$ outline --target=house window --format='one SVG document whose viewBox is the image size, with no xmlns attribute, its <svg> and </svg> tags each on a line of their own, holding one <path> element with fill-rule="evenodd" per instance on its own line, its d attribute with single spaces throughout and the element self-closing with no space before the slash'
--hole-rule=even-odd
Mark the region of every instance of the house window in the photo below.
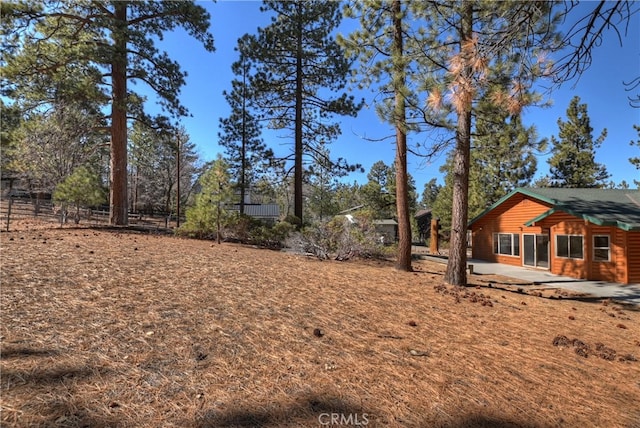
<svg viewBox="0 0 640 428">
<path fill-rule="evenodd" d="M 594 254 L 593 261 L 610 261 L 610 239 L 608 235 L 595 235 L 593 238 L 593 242 Z"/>
<path fill-rule="evenodd" d="M 583 259 L 583 235 L 556 235 L 556 257 L 578 259 Z"/>
<path fill-rule="evenodd" d="M 520 256 L 520 249 L 519 234 L 499 233 L 493 233 L 493 239 L 494 253 L 498 254 L 514 256 Z"/>
</svg>

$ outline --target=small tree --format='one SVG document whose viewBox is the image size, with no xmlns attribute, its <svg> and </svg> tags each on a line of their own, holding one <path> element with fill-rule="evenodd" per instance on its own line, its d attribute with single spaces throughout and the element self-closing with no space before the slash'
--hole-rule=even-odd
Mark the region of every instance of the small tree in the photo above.
<svg viewBox="0 0 640 428">
<path fill-rule="evenodd" d="M 200 178 L 201 191 L 196 196 L 195 206 L 187 209 L 186 214 L 186 222 L 181 229 L 188 233 L 193 233 L 197 236 L 202 237 L 216 233 L 216 239 L 219 245 L 221 241 L 221 229 L 229 214 L 226 209 L 226 205 L 231 202 L 233 195 L 233 190 L 230 179 L 227 162 L 219 154 L 218 157 Z"/>
<path fill-rule="evenodd" d="M 94 206 L 106 202 L 106 196 L 100 180 L 99 175 L 84 166 L 79 167 L 69 176 L 56 187 L 53 196 L 54 201 L 62 203 L 63 205 L 70 204 L 75 205 L 76 211 L 74 218 L 76 225 L 80 220 L 80 207 Z"/>
</svg>

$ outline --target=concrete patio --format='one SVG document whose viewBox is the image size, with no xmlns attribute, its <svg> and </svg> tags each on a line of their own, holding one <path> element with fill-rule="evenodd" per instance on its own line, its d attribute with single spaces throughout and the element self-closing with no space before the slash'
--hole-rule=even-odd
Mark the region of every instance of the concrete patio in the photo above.
<svg viewBox="0 0 640 428">
<path fill-rule="evenodd" d="M 473 272 L 477 274 L 489 274 L 500 275 L 528 282 L 539 288 L 558 288 L 587 294 L 591 296 L 605 299 L 609 298 L 640 306 L 640 284 L 631 284 L 627 285 L 600 281 L 590 281 L 555 275 L 545 270 L 513 266 L 472 259 L 468 259 L 468 265 L 473 265 Z M 446 264 L 446 258 L 432 256 L 421 254 L 421 258 Z"/>
</svg>

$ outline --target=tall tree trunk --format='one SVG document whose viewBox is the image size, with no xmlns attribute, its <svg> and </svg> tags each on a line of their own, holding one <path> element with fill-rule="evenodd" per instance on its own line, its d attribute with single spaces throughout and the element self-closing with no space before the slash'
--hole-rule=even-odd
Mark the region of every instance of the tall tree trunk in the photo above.
<svg viewBox="0 0 640 428">
<path fill-rule="evenodd" d="M 467 260 L 468 193 L 469 183 L 471 120 L 471 95 L 462 93 L 459 105 L 456 135 L 456 145 L 454 153 L 452 213 L 451 236 L 449 257 L 444 280 L 451 285 L 466 286 L 467 282 L 466 268 Z M 464 84 L 459 86 L 470 91 L 472 75 L 471 69 L 472 53 L 463 47 L 468 42 L 472 39 L 473 23 L 473 10 L 471 2 L 465 2 L 461 25 L 461 57 L 465 65 L 461 78 Z"/>
<path fill-rule="evenodd" d="M 135 167 L 134 181 L 133 186 L 134 186 L 133 190 L 133 194 L 132 209 L 137 212 L 139 210 L 138 206 L 139 190 L 139 167 L 137 164 Z"/>
<path fill-rule="evenodd" d="M 181 191 L 180 187 L 181 175 L 181 148 L 180 135 L 178 132 L 177 137 L 177 145 L 176 168 L 176 227 L 179 228 L 180 226 L 180 203 Z"/>
<path fill-rule="evenodd" d="M 173 181 L 169 178 L 167 185 L 167 190 L 165 196 L 165 208 L 166 216 L 170 218 L 172 210 L 171 203 L 171 197 L 173 186 Z M 171 176 L 171 172 L 169 170 L 169 177 Z"/>
<path fill-rule="evenodd" d="M 217 244 L 221 244 L 221 203 L 220 198 L 217 202 L 216 215 L 216 238 Z"/>
<path fill-rule="evenodd" d="M 246 89 L 246 74 L 247 72 L 244 59 L 244 54 L 241 53 L 241 57 L 243 73 L 242 104 L 242 119 L 241 164 L 240 191 L 240 201 L 239 210 L 240 214 L 244 214 L 245 210 L 246 179 L 246 171 L 247 166 L 246 157 L 247 135 L 246 127 L 247 115 L 246 96 L 247 98 Z"/>
<path fill-rule="evenodd" d="M 403 58 L 403 36 L 402 29 L 401 4 L 400 0 L 394 0 L 392 5 L 394 36 L 393 48 L 394 64 L 394 75 L 392 79 L 395 83 L 395 96 L 394 119 L 396 131 L 396 200 L 398 223 L 398 248 L 396 268 L 405 271 L 411 271 L 411 231 L 408 196 L 407 151 L 406 118 L 406 110 L 404 96 L 404 89 L 406 74 Z"/>
<path fill-rule="evenodd" d="M 458 117 L 456 136 L 456 144 L 453 169 L 453 183 L 452 216 L 450 250 L 445 278 L 445 282 L 453 285 L 466 286 L 467 282 L 466 270 L 467 258 L 468 193 L 469 183 L 470 138 L 471 120 L 471 112 L 468 111 Z"/>
<path fill-rule="evenodd" d="M 303 164 L 302 160 L 303 156 L 303 130 L 302 115 L 303 89 L 302 76 L 303 72 L 302 67 L 303 42 L 302 25 L 299 18 L 297 24 L 296 79 L 295 102 L 295 134 L 294 165 L 294 214 L 302 223 L 303 209 Z M 298 1 L 297 5 L 298 15 L 301 16 L 301 5 Z"/>
<path fill-rule="evenodd" d="M 127 125 L 126 121 L 127 101 L 127 30 L 127 2 L 114 2 L 116 26 L 112 34 L 115 52 L 112 64 L 112 93 L 110 169 L 110 225 L 128 225 L 127 171 Z"/>
</svg>

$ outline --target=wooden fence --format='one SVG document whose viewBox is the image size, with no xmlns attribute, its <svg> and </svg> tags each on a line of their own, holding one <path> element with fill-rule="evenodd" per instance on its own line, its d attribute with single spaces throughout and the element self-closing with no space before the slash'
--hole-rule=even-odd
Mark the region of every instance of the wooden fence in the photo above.
<svg viewBox="0 0 640 428">
<path fill-rule="evenodd" d="M 16 198 L 2 197 L 0 201 L 0 228 L 7 231 L 11 230 L 11 223 L 19 220 L 36 219 L 43 222 L 49 222 L 53 225 L 74 224 L 75 209 L 67 209 L 66 217 L 60 205 L 55 205 L 49 200 L 41 200 L 25 198 Z M 152 230 L 164 230 L 176 228 L 176 220 L 163 216 L 153 216 L 129 213 L 129 225 Z M 107 226 L 109 222 L 109 212 L 104 210 L 97 210 L 81 209 L 79 224 L 87 226 Z"/>
</svg>

